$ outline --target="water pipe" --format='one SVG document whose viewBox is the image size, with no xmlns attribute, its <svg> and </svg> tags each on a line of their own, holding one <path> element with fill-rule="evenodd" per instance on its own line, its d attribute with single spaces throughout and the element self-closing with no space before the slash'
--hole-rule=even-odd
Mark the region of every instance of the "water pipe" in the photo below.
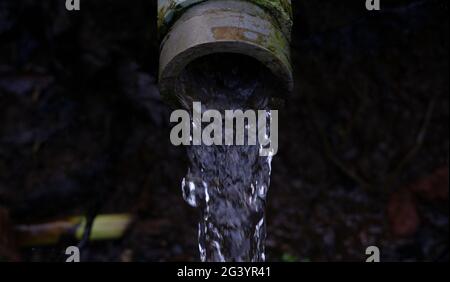
<svg viewBox="0 0 450 282">
<path fill-rule="evenodd" d="M 191 61 L 207 55 L 218 53 L 236 53 L 252 57 L 259 61 L 271 71 L 282 83 L 288 93 L 293 87 L 292 67 L 290 61 L 290 37 L 292 25 L 291 0 L 158 0 L 158 29 L 161 40 L 160 51 L 159 82 L 160 90 L 163 96 L 170 99 L 174 97 L 173 88 L 179 75 Z"/>
</svg>

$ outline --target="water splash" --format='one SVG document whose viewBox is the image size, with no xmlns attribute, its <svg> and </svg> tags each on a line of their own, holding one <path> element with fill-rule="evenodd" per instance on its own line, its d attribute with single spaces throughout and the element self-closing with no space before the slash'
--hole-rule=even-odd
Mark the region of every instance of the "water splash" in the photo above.
<svg viewBox="0 0 450 282">
<path fill-rule="evenodd" d="M 199 251 L 201 260 L 215 262 L 242 261 L 260 262 L 265 260 L 265 239 L 266 235 L 265 216 L 265 204 L 270 183 L 271 165 L 273 155 L 261 156 L 262 144 L 249 145 L 241 146 L 211 146 L 201 145 L 186 147 L 191 166 L 182 182 L 182 194 L 188 204 L 199 209 L 201 214 L 198 230 Z M 189 109 L 192 101 L 199 101 L 205 109 L 216 109 L 220 111 L 228 109 L 266 109 L 266 124 L 270 125 L 271 117 L 267 105 L 270 81 L 261 67 L 247 58 L 220 58 L 211 58 L 187 68 L 180 78 L 181 86 L 179 90 L 182 105 Z M 265 133 L 270 134 L 268 125 Z M 193 128 L 200 125 L 193 123 Z"/>
<path fill-rule="evenodd" d="M 188 153 L 191 163 L 188 173 L 182 184 L 183 198 L 192 206 L 201 209 L 201 219 L 199 225 L 199 246 L 201 261 L 265 261 L 264 245 L 265 235 L 265 203 L 270 182 L 270 157 L 259 157 L 258 146 L 193 146 L 188 148 Z"/>
</svg>

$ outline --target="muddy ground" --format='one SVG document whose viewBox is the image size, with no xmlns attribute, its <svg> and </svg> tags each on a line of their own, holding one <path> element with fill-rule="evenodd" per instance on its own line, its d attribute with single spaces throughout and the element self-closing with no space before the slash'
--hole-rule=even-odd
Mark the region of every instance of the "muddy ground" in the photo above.
<svg viewBox="0 0 450 282">
<path fill-rule="evenodd" d="M 381 12 L 368 13 L 361 1 L 319 1 L 294 1 L 295 15 L 292 50 L 296 87 L 280 112 L 280 149 L 273 161 L 272 181 L 267 204 L 267 257 L 271 261 L 365 261 L 365 248 L 370 245 L 379 246 L 384 261 L 448 261 L 449 210 L 448 189 L 449 104 L 448 61 L 448 1 L 388 1 Z M 98 208 L 101 213 L 127 212 L 134 215 L 135 221 L 121 240 L 88 244 L 81 252 L 83 261 L 198 261 L 196 212 L 185 203 L 181 196 L 180 183 L 187 169 L 185 149 L 172 146 L 169 139 L 169 107 L 160 98 L 157 87 L 158 41 L 156 31 L 156 1 L 141 0 L 125 1 L 82 1 L 81 12 L 66 12 L 63 1 L 3 0 L 0 4 L 0 206 L 14 224 L 52 220 L 66 215 L 83 214 Z M 17 248 L 10 242 L 2 244 L 0 256 L 4 260 L 45 261 L 63 261 L 65 248 L 75 241 L 65 238 L 55 245 L 46 247 Z M 1 233 L 9 233 L 1 223 Z"/>
</svg>

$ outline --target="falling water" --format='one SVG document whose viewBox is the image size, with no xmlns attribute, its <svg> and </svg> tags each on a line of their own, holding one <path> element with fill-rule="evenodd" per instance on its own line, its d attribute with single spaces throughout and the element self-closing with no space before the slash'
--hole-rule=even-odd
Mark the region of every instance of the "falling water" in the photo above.
<svg viewBox="0 0 450 282">
<path fill-rule="evenodd" d="M 200 209 L 201 217 L 198 227 L 199 247 L 201 260 L 218 262 L 233 261 L 252 261 L 256 262 L 265 260 L 265 205 L 270 179 L 272 156 L 264 157 L 260 155 L 261 145 L 249 145 L 240 146 L 235 145 L 211 146 L 201 145 L 188 147 L 187 151 L 190 162 L 188 173 L 182 182 L 182 191 L 184 199 L 192 206 Z M 256 65 L 254 61 L 242 57 L 232 58 L 221 56 L 208 58 L 188 68 L 181 77 L 181 96 L 185 107 L 189 108 L 189 101 L 201 101 L 204 108 L 221 110 L 230 109 L 268 109 L 269 86 L 267 86 L 266 71 Z M 267 125 L 271 119 L 267 110 Z"/>
</svg>

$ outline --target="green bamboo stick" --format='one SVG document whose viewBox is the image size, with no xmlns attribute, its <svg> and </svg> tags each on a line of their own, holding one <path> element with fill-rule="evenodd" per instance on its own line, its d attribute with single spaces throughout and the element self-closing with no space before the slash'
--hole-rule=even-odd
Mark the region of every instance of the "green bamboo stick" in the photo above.
<svg viewBox="0 0 450 282">
<path fill-rule="evenodd" d="M 14 227 L 14 232 L 17 239 L 18 246 L 22 247 L 41 246 L 50 245 L 58 243 L 63 235 L 72 236 L 79 240 L 81 239 L 85 229 L 87 219 L 83 216 L 74 216 L 51 222 L 36 224 L 19 224 Z M 98 215 L 94 220 L 89 240 L 93 241 L 106 240 L 112 240 L 121 238 L 132 221 L 132 216 L 128 214 L 106 214 L 104 215 Z"/>
</svg>

